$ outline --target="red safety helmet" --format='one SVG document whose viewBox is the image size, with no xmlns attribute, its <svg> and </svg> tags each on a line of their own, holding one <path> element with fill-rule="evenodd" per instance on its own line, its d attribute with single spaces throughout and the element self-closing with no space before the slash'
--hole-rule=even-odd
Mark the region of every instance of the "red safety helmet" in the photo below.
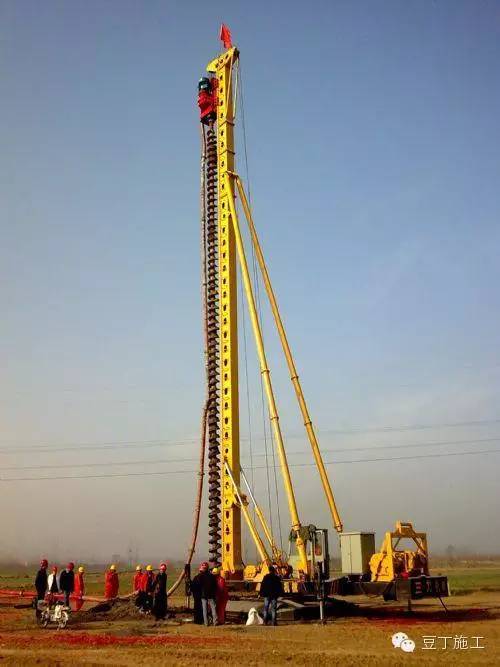
<svg viewBox="0 0 500 667">
<path fill-rule="evenodd" d="M 160 570 L 166 570 L 167 568 L 167 567 L 166 563 L 162 562 L 161 564 L 160 562 Z"/>
<path fill-rule="evenodd" d="M 42 559 L 40 563 L 41 567 L 46 567 L 44 568 L 48 567 L 48 560 L 44 558 L 45 559 Z"/>
<path fill-rule="evenodd" d="M 69 570 L 73 570 L 75 566 L 73 562 L 69 562 L 67 566 L 67 567 Z"/>
</svg>

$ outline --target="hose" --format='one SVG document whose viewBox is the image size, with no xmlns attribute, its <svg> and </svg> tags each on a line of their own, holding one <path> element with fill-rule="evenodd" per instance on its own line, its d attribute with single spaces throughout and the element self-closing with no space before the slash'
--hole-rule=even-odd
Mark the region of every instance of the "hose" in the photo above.
<svg viewBox="0 0 500 667">
<path fill-rule="evenodd" d="M 199 528 L 203 492 L 206 446 L 209 417 L 212 401 L 210 394 L 209 343 L 208 322 L 207 277 L 207 263 L 206 240 L 207 236 L 206 213 L 206 140 L 204 126 L 200 125 L 202 148 L 200 178 L 200 204 L 201 226 L 202 294 L 205 369 L 206 377 L 206 396 L 201 419 L 201 434 L 198 479 L 196 501 L 194 511 L 193 528 L 190 546 L 187 553 L 186 565 L 190 565 L 195 551 Z M 187 574 L 185 568 L 179 575 L 167 592 L 167 596 L 171 596 L 177 589 Z"/>
</svg>

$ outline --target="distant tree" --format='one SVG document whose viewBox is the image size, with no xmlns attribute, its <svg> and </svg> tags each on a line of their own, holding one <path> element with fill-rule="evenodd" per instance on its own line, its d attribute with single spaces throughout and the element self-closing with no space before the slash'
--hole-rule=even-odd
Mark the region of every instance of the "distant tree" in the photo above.
<svg viewBox="0 0 500 667">
<path fill-rule="evenodd" d="M 456 549 L 453 545 L 449 545 L 446 549 L 445 552 L 448 560 L 448 564 L 450 564 L 450 565 L 454 563 L 456 559 Z"/>
</svg>

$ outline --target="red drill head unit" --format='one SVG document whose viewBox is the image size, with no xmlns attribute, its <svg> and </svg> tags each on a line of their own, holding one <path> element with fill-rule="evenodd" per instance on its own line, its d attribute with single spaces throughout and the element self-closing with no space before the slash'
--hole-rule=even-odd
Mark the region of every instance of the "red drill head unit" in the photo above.
<svg viewBox="0 0 500 667">
<path fill-rule="evenodd" d="M 212 125 L 216 118 L 217 100 L 217 79 L 214 77 L 203 77 L 199 80 L 198 87 L 198 104 L 200 111 L 200 122 L 206 125 Z"/>
</svg>

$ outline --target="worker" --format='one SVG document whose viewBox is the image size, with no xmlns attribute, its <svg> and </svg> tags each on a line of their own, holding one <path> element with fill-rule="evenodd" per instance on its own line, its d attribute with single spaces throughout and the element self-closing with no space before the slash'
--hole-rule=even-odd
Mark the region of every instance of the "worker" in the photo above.
<svg viewBox="0 0 500 667">
<path fill-rule="evenodd" d="M 141 584 L 143 576 L 142 565 L 137 565 L 135 569 L 135 574 L 133 578 L 133 593 L 137 594 L 140 590 L 141 588 Z"/>
<path fill-rule="evenodd" d="M 83 597 L 85 593 L 84 572 L 84 567 L 80 566 L 75 576 L 74 588 L 75 604 L 75 610 L 79 611 L 83 605 Z"/>
<path fill-rule="evenodd" d="M 74 582 L 75 578 L 74 569 L 74 562 L 69 562 L 65 569 L 60 576 L 60 581 L 59 585 L 62 592 L 64 593 L 66 606 L 69 606 L 70 602 L 70 597 L 74 590 Z"/>
<path fill-rule="evenodd" d="M 281 580 L 277 573 L 274 566 L 270 564 L 268 574 L 265 575 L 262 581 L 260 589 L 260 596 L 264 598 L 264 614 L 263 616 L 264 624 L 267 625 L 269 620 L 269 616 L 271 616 L 272 625 L 277 625 L 277 602 L 279 597 L 283 595 L 283 588 Z"/>
<path fill-rule="evenodd" d="M 190 591 L 193 597 L 193 619 L 195 624 L 203 625 L 204 621 L 202 603 L 202 585 L 201 581 L 202 567 L 200 566 L 198 574 L 191 580 L 190 585 Z"/>
<path fill-rule="evenodd" d="M 118 597 L 119 585 L 119 581 L 118 574 L 116 570 L 116 565 L 112 564 L 109 569 L 106 573 L 105 578 L 105 599 L 112 599 Z"/>
<path fill-rule="evenodd" d="M 48 577 L 47 583 L 48 585 L 48 591 L 51 596 L 60 593 L 60 579 L 57 566 L 53 566 L 51 574 Z"/>
<path fill-rule="evenodd" d="M 154 582 L 152 612 L 156 620 L 163 620 L 166 618 L 167 610 L 167 575 L 166 573 L 167 567 L 165 563 L 161 563 L 158 574 L 156 576 Z"/>
<path fill-rule="evenodd" d="M 43 558 L 40 563 L 40 568 L 36 574 L 35 583 L 35 587 L 37 594 L 37 600 L 43 600 L 47 591 L 48 587 L 48 576 L 47 572 L 48 568 L 48 563 L 47 559 Z"/>
<path fill-rule="evenodd" d="M 143 583 L 144 575 L 142 565 L 138 564 L 136 567 L 132 585 L 135 596 L 135 603 L 137 607 L 141 608 L 143 603 Z"/>
<path fill-rule="evenodd" d="M 145 613 L 150 613 L 153 605 L 153 595 L 154 591 L 155 577 L 152 565 L 150 563 L 146 568 L 146 572 L 143 578 L 142 586 L 144 594 L 143 600 L 142 611 Z"/>
<path fill-rule="evenodd" d="M 215 577 L 216 581 L 216 612 L 218 624 L 225 624 L 225 613 L 227 604 L 229 597 L 228 590 L 225 579 L 221 574 L 222 570 L 217 567 L 212 569 L 212 573 Z"/>
<path fill-rule="evenodd" d="M 201 600 L 202 604 L 203 618 L 205 626 L 210 625 L 209 609 L 210 609 L 213 625 L 217 625 L 217 618 L 215 601 L 217 586 L 216 579 L 210 570 L 208 562 L 203 562 L 200 567 Z"/>
</svg>

